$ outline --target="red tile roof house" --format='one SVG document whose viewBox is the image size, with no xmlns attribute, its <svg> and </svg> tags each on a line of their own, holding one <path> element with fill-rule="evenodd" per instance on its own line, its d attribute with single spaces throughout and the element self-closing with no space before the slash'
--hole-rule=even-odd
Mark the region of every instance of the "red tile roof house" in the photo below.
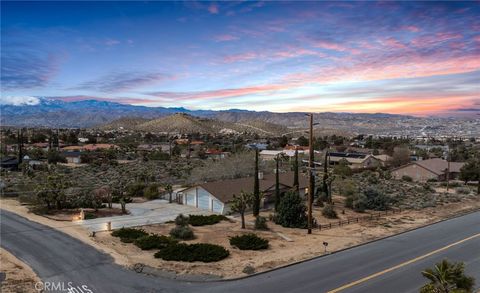
<svg viewBox="0 0 480 293">
<path fill-rule="evenodd" d="M 181 197 L 180 202 L 186 205 L 194 206 L 198 208 L 211 211 L 220 214 L 228 214 L 230 211 L 230 203 L 234 195 L 239 195 L 242 191 L 247 192 L 253 192 L 254 182 L 254 177 L 248 177 L 244 178 L 229 179 L 199 184 L 183 190 L 176 195 Z M 274 204 L 275 196 L 275 174 L 271 174 L 263 176 L 259 174 L 260 191 L 262 192 L 264 197 L 262 203 L 263 208 L 269 207 Z M 293 188 L 293 183 L 294 175 L 292 171 L 285 173 L 280 173 L 279 177 L 280 181 L 280 192 L 284 193 Z M 308 186 L 308 179 L 307 174 L 299 174 L 300 195 L 305 197 L 305 190 Z"/>
<path fill-rule="evenodd" d="M 446 176 L 448 168 L 448 161 L 438 158 L 419 161 L 415 161 L 399 167 L 395 168 L 391 170 L 392 176 L 396 179 L 400 179 L 404 176 L 409 176 L 415 181 L 420 181 L 424 182 L 430 179 L 434 179 L 440 181 L 446 180 Z M 449 179 L 454 179 L 458 178 L 461 167 L 465 164 L 460 162 L 450 162 L 449 173 Z"/>
</svg>

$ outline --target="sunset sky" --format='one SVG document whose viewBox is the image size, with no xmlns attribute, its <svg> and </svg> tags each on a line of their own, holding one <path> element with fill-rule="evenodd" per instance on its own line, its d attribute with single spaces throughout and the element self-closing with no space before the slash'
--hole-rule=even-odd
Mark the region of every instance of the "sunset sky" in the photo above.
<svg viewBox="0 0 480 293">
<path fill-rule="evenodd" d="M 247 2 L 106 2 L 1 2 L 1 59 L 2 103 L 17 103 L 37 96 L 71 101 L 93 99 L 148 106 L 183 107 L 190 109 L 241 109 L 286 112 L 292 111 L 379 112 L 420 115 L 473 116 L 480 113 L 480 2 Z"/>
</svg>

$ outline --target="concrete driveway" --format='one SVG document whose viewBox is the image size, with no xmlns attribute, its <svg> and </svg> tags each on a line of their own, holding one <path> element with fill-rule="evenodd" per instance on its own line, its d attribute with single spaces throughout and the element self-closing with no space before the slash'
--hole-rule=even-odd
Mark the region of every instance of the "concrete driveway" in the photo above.
<svg viewBox="0 0 480 293">
<path fill-rule="evenodd" d="M 155 200 L 142 203 L 130 203 L 126 206 L 130 214 L 121 216 L 104 217 L 95 219 L 76 221 L 74 223 L 82 225 L 89 230 L 97 232 L 107 230 L 107 223 L 111 221 L 111 229 L 117 229 L 123 227 L 132 227 L 153 224 L 163 223 L 174 220 L 178 214 L 182 214 L 186 215 L 193 214 L 197 215 L 201 214 L 206 215 L 211 214 L 211 212 L 190 206 L 174 203 L 170 203 L 166 200 L 160 199 Z M 120 204 L 115 204 L 112 206 L 120 208 Z"/>
</svg>

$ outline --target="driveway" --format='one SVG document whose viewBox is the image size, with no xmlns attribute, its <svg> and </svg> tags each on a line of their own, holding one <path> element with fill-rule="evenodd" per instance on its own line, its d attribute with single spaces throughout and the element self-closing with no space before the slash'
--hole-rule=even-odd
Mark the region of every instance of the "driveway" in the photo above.
<svg viewBox="0 0 480 293">
<path fill-rule="evenodd" d="M 167 200 L 160 199 L 141 203 L 131 203 L 127 204 L 127 208 L 131 214 L 119 216 L 105 217 L 94 219 L 75 221 L 76 224 L 81 225 L 88 229 L 88 230 L 97 232 L 107 230 L 107 223 L 111 222 L 111 228 L 114 229 L 125 227 L 132 227 L 153 224 L 164 223 L 169 221 L 173 221 L 178 214 L 182 214 L 186 215 L 193 214 L 197 215 L 201 214 L 206 215 L 211 214 L 211 212 L 190 206 L 173 203 L 168 203 Z M 121 208 L 119 204 L 114 204 L 115 207 Z"/>
</svg>

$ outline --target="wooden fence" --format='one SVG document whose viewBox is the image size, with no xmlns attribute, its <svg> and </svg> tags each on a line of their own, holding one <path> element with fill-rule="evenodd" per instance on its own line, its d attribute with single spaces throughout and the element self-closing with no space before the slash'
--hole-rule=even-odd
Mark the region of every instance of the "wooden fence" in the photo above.
<svg viewBox="0 0 480 293">
<path fill-rule="evenodd" d="M 384 216 L 390 215 L 397 214 L 401 213 L 403 211 L 400 209 L 390 209 L 392 210 L 388 210 L 379 212 L 374 212 L 362 217 L 349 218 L 345 220 L 342 220 L 331 222 L 327 224 L 316 224 L 315 227 L 321 230 L 330 229 L 335 227 L 339 227 L 355 223 L 377 220 Z"/>
</svg>

